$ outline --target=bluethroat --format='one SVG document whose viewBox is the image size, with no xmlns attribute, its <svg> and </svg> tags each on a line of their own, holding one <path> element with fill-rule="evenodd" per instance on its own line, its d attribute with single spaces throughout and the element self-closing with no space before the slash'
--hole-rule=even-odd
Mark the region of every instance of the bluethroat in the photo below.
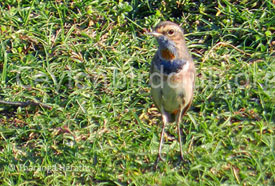
<svg viewBox="0 0 275 186">
<path fill-rule="evenodd" d="M 180 155 L 183 160 L 183 155 L 181 135 L 180 124 L 183 116 L 189 108 L 192 102 L 195 83 L 195 65 L 186 45 L 183 29 L 175 23 L 169 21 L 159 22 L 152 32 L 148 33 L 156 38 L 159 45 L 158 49 L 151 63 L 150 76 L 151 93 L 153 101 L 161 113 L 163 124 L 159 145 L 157 161 L 163 160 L 161 154 L 164 134 L 166 125 L 171 122 L 176 122 L 177 126 L 178 137 L 180 148 Z"/>
</svg>

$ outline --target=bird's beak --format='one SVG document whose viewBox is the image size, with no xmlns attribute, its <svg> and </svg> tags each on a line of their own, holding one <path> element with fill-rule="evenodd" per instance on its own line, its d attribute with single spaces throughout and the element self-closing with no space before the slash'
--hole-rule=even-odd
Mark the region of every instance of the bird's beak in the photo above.
<svg viewBox="0 0 275 186">
<path fill-rule="evenodd" d="M 151 35 L 153 36 L 156 37 L 162 36 L 162 34 L 155 31 L 151 32 L 149 32 L 146 34 Z"/>
</svg>

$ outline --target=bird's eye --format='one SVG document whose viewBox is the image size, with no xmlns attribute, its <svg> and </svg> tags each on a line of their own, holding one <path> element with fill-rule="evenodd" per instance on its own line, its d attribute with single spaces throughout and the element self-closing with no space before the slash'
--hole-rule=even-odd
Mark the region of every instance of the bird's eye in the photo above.
<svg viewBox="0 0 275 186">
<path fill-rule="evenodd" d="M 167 32 L 169 36 L 172 36 L 174 34 L 174 30 L 172 29 Z"/>
</svg>

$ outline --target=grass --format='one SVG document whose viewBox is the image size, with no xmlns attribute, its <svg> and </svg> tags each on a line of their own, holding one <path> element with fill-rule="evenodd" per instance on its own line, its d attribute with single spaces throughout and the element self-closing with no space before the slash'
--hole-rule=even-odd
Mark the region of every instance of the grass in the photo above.
<svg viewBox="0 0 275 186">
<path fill-rule="evenodd" d="M 0 105 L 0 185 L 182 185 L 275 185 L 274 125 L 275 115 L 274 79 L 275 67 L 274 55 L 275 37 L 275 4 L 272 0 L 258 1 L 231 1 L 227 0 L 209 1 L 176 1 L 170 0 L 160 1 L 78 1 L 29 1 L 9 0 L 0 2 L 0 64 L 1 80 L 0 99 L 7 101 L 38 101 L 50 105 L 52 109 L 31 106 L 25 107 L 15 107 L 7 105 Z M 160 115 L 150 99 L 149 72 L 150 61 L 156 50 L 156 40 L 142 33 L 157 24 L 161 20 L 170 20 L 181 24 L 185 31 L 188 46 L 195 60 L 197 69 L 196 92 L 192 107 L 182 121 L 185 157 L 187 163 L 178 163 L 180 154 L 175 125 L 167 126 L 163 151 L 166 161 L 160 162 L 158 170 L 154 170 L 153 166 L 157 153 L 161 124 Z"/>
</svg>

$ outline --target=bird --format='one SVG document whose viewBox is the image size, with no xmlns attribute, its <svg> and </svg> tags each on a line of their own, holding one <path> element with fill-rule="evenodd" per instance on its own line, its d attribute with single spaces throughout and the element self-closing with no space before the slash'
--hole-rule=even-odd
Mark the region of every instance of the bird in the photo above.
<svg viewBox="0 0 275 186">
<path fill-rule="evenodd" d="M 163 124 L 159 144 L 157 161 L 163 160 L 161 153 L 165 128 L 170 123 L 176 122 L 177 127 L 178 139 L 180 147 L 180 156 L 183 161 L 183 155 L 181 135 L 180 125 L 182 118 L 191 105 L 193 98 L 195 86 L 195 77 L 196 71 L 193 59 L 187 48 L 183 29 L 176 23 L 168 21 L 162 21 L 154 28 L 152 32 L 147 32 L 147 34 L 155 37 L 158 43 L 158 48 L 151 62 L 150 73 L 150 77 L 151 95 L 154 103 L 161 114 L 162 122 Z"/>
</svg>

